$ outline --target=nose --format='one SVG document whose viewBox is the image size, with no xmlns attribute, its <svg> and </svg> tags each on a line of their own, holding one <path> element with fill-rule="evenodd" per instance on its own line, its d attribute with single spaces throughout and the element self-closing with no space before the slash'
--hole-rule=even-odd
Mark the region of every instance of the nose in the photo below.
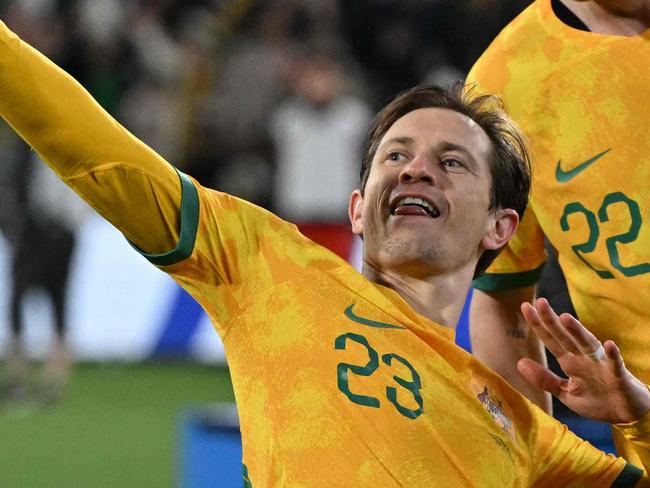
<svg viewBox="0 0 650 488">
<path fill-rule="evenodd" d="M 402 168 L 399 177 L 400 183 L 408 183 L 423 182 L 431 184 L 434 184 L 435 180 L 434 171 L 434 164 L 428 156 L 422 155 L 418 155 Z"/>
</svg>

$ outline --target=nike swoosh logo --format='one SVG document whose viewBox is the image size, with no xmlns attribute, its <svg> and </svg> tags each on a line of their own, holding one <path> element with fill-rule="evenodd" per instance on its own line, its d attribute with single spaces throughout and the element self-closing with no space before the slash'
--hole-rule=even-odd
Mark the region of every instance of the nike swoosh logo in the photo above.
<svg viewBox="0 0 650 488">
<path fill-rule="evenodd" d="M 406 327 L 376 321 L 369 319 L 364 318 L 357 315 L 352 310 L 355 304 L 353 303 L 345 309 L 344 313 L 349 319 L 362 325 L 378 328 L 395 329 L 405 329 Z"/>
<path fill-rule="evenodd" d="M 609 148 L 589 159 L 585 161 L 569 171 L 564 171 L 561 167 L 561 160 L 558 160 L 556 171 L 556 178 L 558 182 L 562 183 L 566 183 L 574 178 L 610 151 L 613 148 Z"/>
</svg>

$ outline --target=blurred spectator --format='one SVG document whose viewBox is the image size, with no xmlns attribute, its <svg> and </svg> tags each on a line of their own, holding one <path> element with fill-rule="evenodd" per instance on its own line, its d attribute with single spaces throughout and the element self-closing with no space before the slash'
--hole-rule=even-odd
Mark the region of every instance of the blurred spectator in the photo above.
<svg viewBox="0 0 650 488">
<path fill-rule="evenodd" d="M 322 221 L 343 222 L 347 220 L 347 201 L 352 191 L 358 184 L 358 170 L 365 134 L 372 115 L 370 107 L 362 100 L 349 94 L 346 84 L 347 76 L 342 66 L 326 54 L 309 52 L 297 58 L 291 71 L 290 84 L 293 95 L 277 107 L 271 118 L 270 132 L 275 146 L 276 162 L 276 172 L 273 196 L 274 209 L 279 215 L 294 221 Z"/>
<path fill-rule="evenodd" d="M 1 385 L 0 396 L 13 403 L 28 399 L 29 373 L 29 355 L 24 346 L 24 328 L 22 306 L 27 293 L 34 289 L 42 289 L 51 300 L 54 331 L 51 347 L 45 358 L 41 383 L 38 390 L 39 398 L 47 402 L 56 401 L 61 395 L 69 377 L 71 362 L 66 341 L 67 324 L 66 317 L 67 284 L 75 243 L 74 229 L 80 227 L 80 221 L 89 210 L 43 163 L 34 164 L 35 154 L 21 141 L 16 139 L 3 146 L 2 199 L 0 206 L 0 229 L 11 245 L 10 325 L 8 347 L 6 353 L 6 381 Z M 14 4 L 7 14 L 7 20 L 26 33 L 32 43 L 53 56 L 63 51 L 66 41 L 53 14 L 53 2 L 29 0 Z"/>
<path fill-rule="evenodd" d="M 179 94 L 186 75 L 189 62 L 184 46 L 167 27 L 165 20 L 168 9 L 166 2 L 142 2 L 140 8 L 132 9 L 125 32 L 125 43 L 131 49 L 135 65 L 131 71 L 132 76 L 128 89 L 124 93 L 115 109 L 117 116 L 129 130 L 148 143 L 167 159 L 177 164 L 183 157 L 183 126 L 185 119 L 179 113 Z"/>
<path fill-rule="evenodd" d="M 14 145 L 17 153 L 13 167 L 13 180 L 3 195 L 2 210 L 2 230 L 12 247 L 10 298 L 10 330 L 7 354 L 6 382 L 3 386 L 2 396 L 11 403 L 28 399 L 30 379 L 29 374 L 29 355 L 24 346 L 24 325 L 22 306 L 28 292 L 37 289 L 43 290 L 51 301 L 54 332 L 50 349 L 45 359 L 42 378 L 38 391 L 38 398 L 48 403 L 58 400 L 62 394 L 69 377 L 71 360 L 66 342 L 67 325 L 66 314 L 67 286 L 75 243 L 75 230 L 88 211 L 87 207 L 41 163 L 35 164 L 30 148 L 19 141 Z"/>
<path fill-rule="evenodd" d="M 357 184 L 360 149 L 371 107 L 382 105 L 394 92 L 424 80 L 446 83 L 462 75 L 499 29 L 528 2 L 498 2 L 494 0 L 352 0 L 59 0 L 7 0 L 0 3 L 2 18 L 18 33 L 77 78 L 105 108 L 177 166 L 206 184 L 274 209 L 293 220 L 345 221 L 344 202 L 350 189 Z M 20 186 L 13 165 L 1 164 L 0 176 L 2 188 L 0 218 L 5 234 L 17 243 L 22 226 L 6 223 L 22 217 L 18 211 L 36 211 L 40 220 L 45 214 L 24 203 L 46 186 L 22 189 L 23 197 L 13 191 Z M 4 162 L 16 157 L 18 149 L 0 142 L 0 156 Z"/>
<path fill-rule="evenodd" d="M 188 135 L 187 170 L 206 185 L 219 188 L 265 206 L 269 206 L 270 188 L 268 183 L 270 174 L 271 154 L 266 128 L 270 113 L 287 91 L 284 82 L 286 66 L 297 44 L 293 35 L 294 9 L 290 2 L 276 0 L 271 2 L 264 2 L 244 12 L 242 18 L 238 19 L 235 30 L 223 35 L 223 16 L 218 18 L 222 32 L 217 47 L 221 63 L 214 64 L 210 90 L 196 102 L 192 134 Z"/>
</svg>

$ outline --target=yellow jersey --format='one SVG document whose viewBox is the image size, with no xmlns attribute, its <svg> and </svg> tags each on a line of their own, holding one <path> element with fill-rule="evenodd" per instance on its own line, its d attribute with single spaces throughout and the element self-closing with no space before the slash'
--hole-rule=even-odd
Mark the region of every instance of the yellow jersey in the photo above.
<svg viewBox="0 0 650 488">
<path fill-rule="evenodd" d="M 579 318 L 600 340 L 613 339 L 621 348 L 629 369 L 646 383 L 650 383 L 650 316 L 646 308 L 650 300 L 650 128 L 650 96 L 650 29 L 642 35 L 629 37 L 600 35 L 570 27 L 557 18 L 549 0 L 537 0 L 501 32 L 471 70 L 467 81 L 477 83 L 479 90 L 500 95 L 508 112 L 529 137 L 533 166 L 533 180 L 530 204 L 516 235 L 484 275 L 473 286 L 486 291 L 533 285 L 539 277 L 545 258 L 543 239 L 544 234 L 557 251 L 559 263 L 566 277 L 569 292 Z"/>
<path fill-rule="evenodd" d="M 393 290 L 369 281 L 340 257 L 302 236 L 295 226 L 245 201 L 201 186 L 175 169 L 109 117 L 78 84 L 0 24 L 0 113 L 79 194 L 112 223 L 150 260 L 187 289 L 209 314 L 225 346 L 240 417 L 243 448 L 245 486 L 326 487 L 415 487 L 633 486 L 642 472 L 619 458 L 598 451 L 537 408 L 494 373 L 452 342 L 454 332 L 419 315 Z M 649 418 L 626 427 L 629 436 L 645 435 Z"/>
</svg>

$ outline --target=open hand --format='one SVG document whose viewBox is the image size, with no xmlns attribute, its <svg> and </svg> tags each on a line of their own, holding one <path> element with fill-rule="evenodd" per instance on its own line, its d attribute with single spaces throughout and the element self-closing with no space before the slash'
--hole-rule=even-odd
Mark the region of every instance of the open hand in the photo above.
<svg viewBox="0 0 650 488">
<path fill-rule="evenodd" d="M 558 361 L 569 379 L 561 378 L 545 367 L 528 358 L 521 359 L 517 365 L 520 374 L 533 385 L 549 392 L 578 414 L 596 420 L 612 423 L 632 422 L 641 418 L 650 410 L 650 393 L 648 387 L 631 374 L 626 368 L 618 347 L 613 341 L 607 340 L 603 344 L 574 317 L 567 313 L 557 315 L 546 299 L 540 298 L 532 303 L 524 302 L 521 306 L 522 313 L 532 329 Z"/>
</svg>

